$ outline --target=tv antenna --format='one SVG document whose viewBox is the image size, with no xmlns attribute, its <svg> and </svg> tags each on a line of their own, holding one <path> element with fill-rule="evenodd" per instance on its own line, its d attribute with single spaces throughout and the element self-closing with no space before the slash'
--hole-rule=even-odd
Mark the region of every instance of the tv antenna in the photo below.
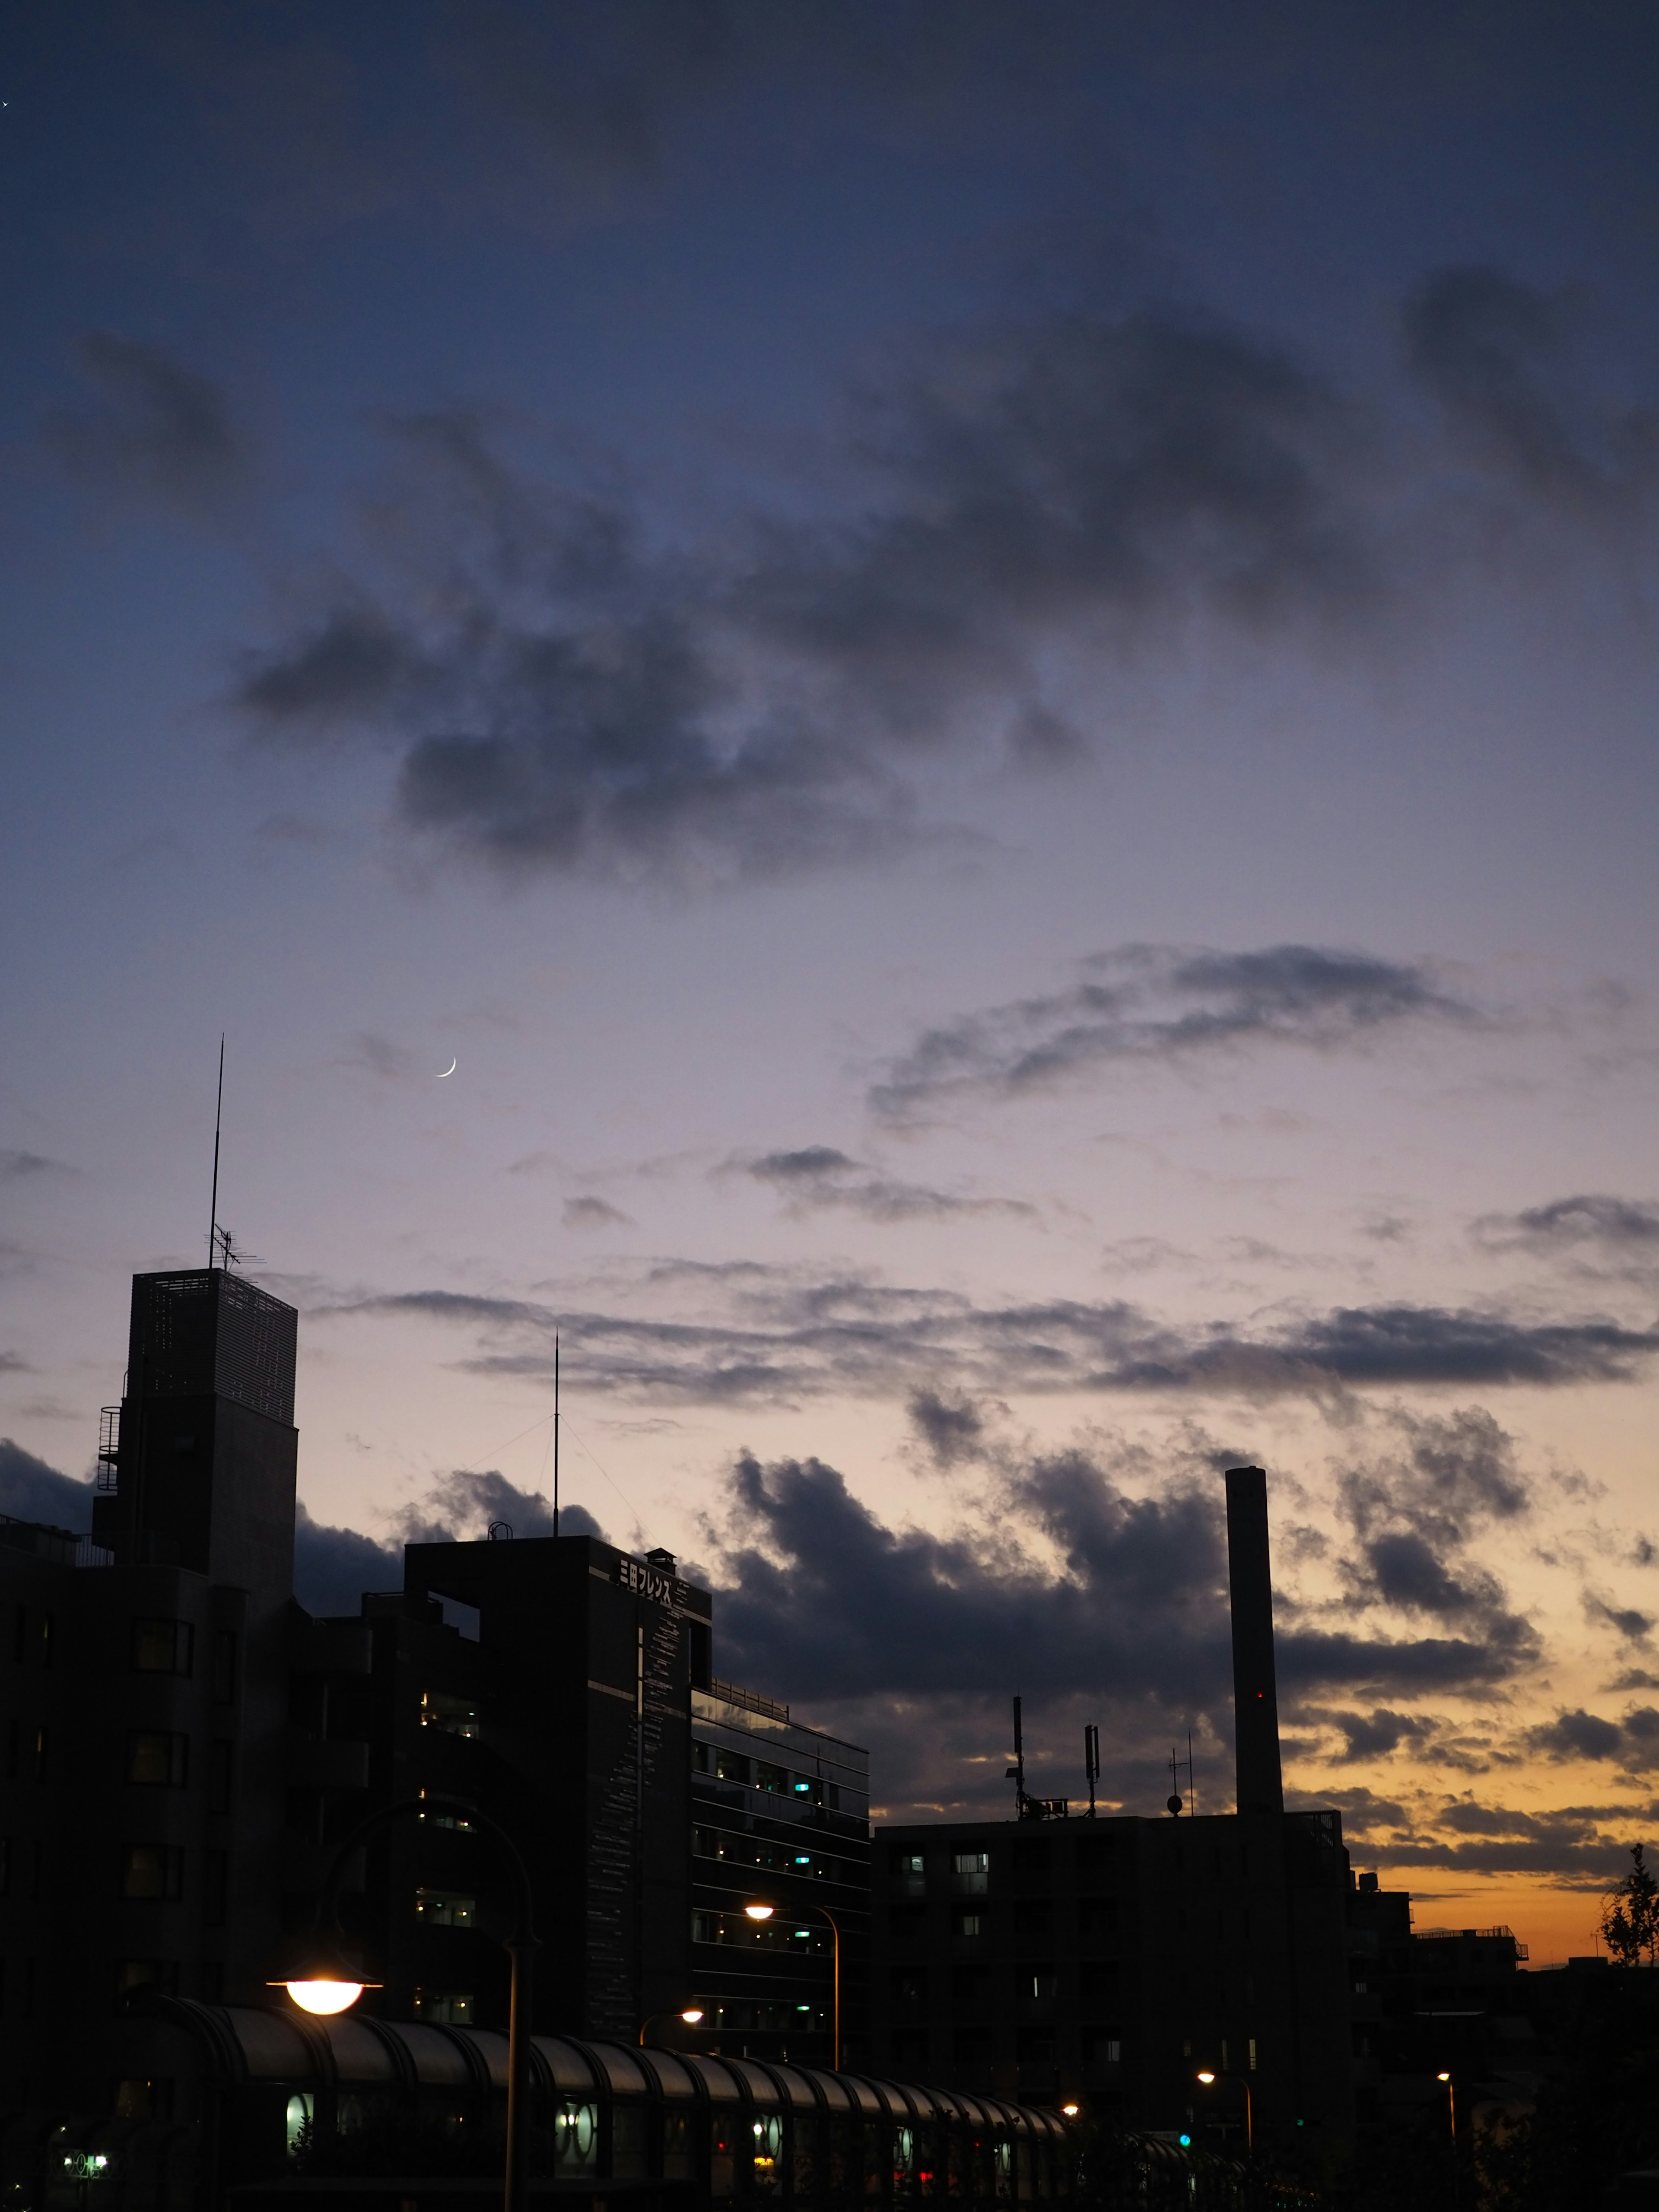
<svg viewBox="0 0 1659 2212">
<path fill-rule="evenodd" d="M 1097 1818 L 1096 1787 L 1100 1775 L 1098 1728 L 1094 1724 L 1086 1724 L 1085 1729 L 1085 1771 L 1089 1796 L 1088 1818 Z"/>
<path fill-rule="evenodd" d="M 1166 1808 L 1172 1816 L 1179 1817 L 1184 1809 L 1195 1813 L 1195 1790 L 1194 1786 L 1191 1730 L 1187 1735 L 1188 1751 L 1185 1760 L 1180 1759 L 1176 1748 L 1172 1747 L 1170 1762 L 1171 1779 L 1171 1793 L 1166 1802 Z M 1188 1798 L 1183 1798 L 1179 1787 L 1179 1774 L 1183 1766 L 1188 1775 Z"/>
<path fill-rule="evenodd" d="M 553 1534 L 556 1540 L 559 1534 L 560 1364 L 559 1334 L 556 1329 L 555 1350 L 553 1442 Z"/>
<path fill-rule="evenodd" d="M 216 1121 L 210 1207 L 209 1272 L 214 1271 L 219 1243 L 219 1231 L 216 1215 L 216 1198 L 219 1170 L 225 1046 L 225 1036 L 222 1032 L 216 1107 Z"/>
</svg>

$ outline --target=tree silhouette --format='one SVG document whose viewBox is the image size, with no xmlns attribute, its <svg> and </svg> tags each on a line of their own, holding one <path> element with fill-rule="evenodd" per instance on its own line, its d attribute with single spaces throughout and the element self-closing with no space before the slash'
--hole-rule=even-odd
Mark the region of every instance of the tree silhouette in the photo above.
<svg viewBox="0 0 1659 2212">
<path fill-rule="evenodd" d="M 1659 1885 L 1644 1861 L 1643 1843 L 1632 1844 L 1632 1870 L 1610 1895 L 1601 1915 L 1601 1934 L 1614 1962 L 1622 1966 L 1659 1964 Z"/>
</svg>

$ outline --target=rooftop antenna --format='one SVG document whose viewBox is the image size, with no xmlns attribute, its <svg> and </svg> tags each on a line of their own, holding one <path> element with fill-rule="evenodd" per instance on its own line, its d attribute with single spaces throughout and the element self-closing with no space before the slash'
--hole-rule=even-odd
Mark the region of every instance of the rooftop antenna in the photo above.
<svg viewBox="0 0 1659 2212">
<path fill-rule="evenodd" d="M 559 1484 L 560 1415 L 559 1411 L 560 1368 L 559 1336 L 556 1329 L 555 1349 L 555 1399 L 553 1431 L 553 1533 L 556 1540 L 559 1533 Z"/>
<path fill-rule="evenodd" d="M 222 1033 L 216 1109 L 216 1121 L 210 1212 L 210 1272 L 213 1271 L 218 1243 L 218 1226 L 216 1218 L 216 1194 L 219 1167 L 225 1043 L 225 1036 Z"/>
<path fill-rule="evenodd" d="M 1183 1765 L 1188 1771 L 1189 1793 L 1191 1789 L 1191 1747 L 1189 1732 L 1188 1738 L 1188 1755 L 1185 1761 L 1181 1760 L 1176 1747 L 1172 1747 L 1170 1765 L 1171 1778 L 1171 1793 L 1166 1802 L 1166 1808 L 1172 1816 L 1179 1817 L 1187 1808 L 1187 1802 L 1179 1790 L 1179 1774 Z"/>
<path fill-rule="evenodd" d="M 1017 1818 L 1024 1819 L 1028 1795 L 1025 1790 L 1022 1722 L 1022 1698 L 1017 1695 L 1012 1699 L 1013 1719 L 1014 1764 L 1007 1768 L 1006 1778 L 1016 1780 Z"/>
<path fill-rule="evenodd" d="M 1085 1769 L 1089 1795 L 1088 1818 L 1097 1818 L 1096 1787 L 1100 1773 L 1098 1729 L 1096 1724 L 1086 1724 L 1085 1731 Z"/>
</svg>

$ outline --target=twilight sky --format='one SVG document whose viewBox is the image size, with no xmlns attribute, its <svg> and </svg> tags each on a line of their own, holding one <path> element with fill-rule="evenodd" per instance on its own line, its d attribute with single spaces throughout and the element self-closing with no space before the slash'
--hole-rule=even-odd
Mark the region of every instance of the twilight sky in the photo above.
<svg viewBox="0 0 1659 2212">
<path fill-rule="evenodd" d="M 1228 1801 L 1231 1740 L 1219 1468 L 1243 1457 L 1270 1469 L 1290 1778 L 1300 1801 L 1341 1806 L 1356 1860 L 1417 1893 L 1419 1925 L 1509 1920 L 1541 1960 L 1589 1948 L 1599 1892 L 1659 1817 L 1659 1172 L 1655 709 L 1659 703 L 1659 20 L 1638 5 L 1316 6 L 627 0 L 14 10 L 1 30 L 0 809 L 0 1507 L 82 1515 L 100 1404 L 118 1395 L 130 1273 L 204 1258 L 216 1053 L 228 1033 L 222 1215 L 301 1318 L 302 1596 L 349 1607 L 410 1530 L 543 1525 L 554 1331 L 563 1346 L 563 1498 L 623 1545 L 667 1543 L 717 1588 L 718 1668 L 872 1747 L 885 1808 L 1002 1808 L 1009 1695 L 1024 1693 L 1036 1788 L 1077 1792 L 1084 1722 L 1101 1723 L 1110 1802 L 1155 1812 L 1190 1727 L 1200 1811 Z"/>
</svg>

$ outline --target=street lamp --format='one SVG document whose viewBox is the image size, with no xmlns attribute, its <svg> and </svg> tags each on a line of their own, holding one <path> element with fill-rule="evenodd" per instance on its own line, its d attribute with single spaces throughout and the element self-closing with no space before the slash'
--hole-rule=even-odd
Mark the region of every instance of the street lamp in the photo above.
<svg viewBox="0 0 1659 2212">
<path fill-rule="evenodd" d="M 835 1916 L 823 1905 L 813 1904 L 799 1909 L 803 1914 L 818 1913 L 828 1924 L 832 1933 L 832 2070 L 839 2072 L 841 2063 L 841 2027 L 840 1928 Z M 770 1903 L 758 1901 L 747 1904 L 744 1909 L 746 1917 L 755 1923 L 763 1923 L 773 1917 L 776 1908 Z"/>
<path fill-rule="evenodd" d="M 1245 2105 L 1247 2143 L 1247 2152 L 1253 2152 L 1253 2100 L 1248 2075 L 1224 2069 L 1200 2069 L 1195 2076 L 1199 2082 L 1207 2087 L 1222 2079 L 1239 2081 L 1243 2087 Z"/>
<path fill-rule="evenodd" d="M 368 1987 L 377 1987 L 343 1952 L 338 1914 L 339 1893 L 345 1868 L 367 1838 L 399 1818 L 434 1812 L 457 1815 L 493 1839 L 514 1881 L 517 1910 L 513 1931 L 503 1943 L 510 1960 L 507 2110 L 503 2212 L 525 2212 L 527 2198 L 529 2045 L 532 1956 L 538 1942 L 533 1931 L 533 1900 L 527 1869 L 511 1837 L 500 1823 L 466 1800 L 437 1796 L 426 1796 L 380 1808 L 354 1827 L 337 1847 L 318 1899 L 313 1936 L 288 1972 L 266 1985 L 285 1988 L 293 2002 L 312 2014 L 333 2016 L 349 2009 Z"/>
<path fill-rule="evenodd" d="M 645 2045 L 648 2030 L 654 2021 L 660 2020 L 677 2019 L 689 2025 L 695 2026 L 702 2021 L 704 2016 L 703 2008 L 693 2006 L 677 2012 L 658 2012 L 647 2016 L 639 2032 L 638 2043 L 641 2047 Z"/>
<path fill-rule="evenodd" d="M 1446 2086 L 1448 2092 L 1451 2149 L 1453 2162 L 1453 2197 L 1455 2203 L 1458 2194 L 1457 2138 L 1455 2081 L 1449 2069 L 1437 2073 L 1437 2080 Z"/>
</svg>

